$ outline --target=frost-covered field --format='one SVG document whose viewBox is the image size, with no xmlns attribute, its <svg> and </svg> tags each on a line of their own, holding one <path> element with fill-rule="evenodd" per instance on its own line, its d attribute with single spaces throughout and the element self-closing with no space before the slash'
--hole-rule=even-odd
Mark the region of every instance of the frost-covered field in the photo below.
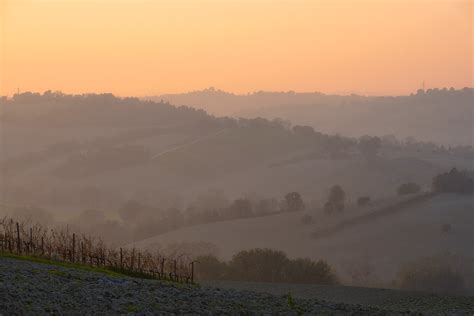
<svg viewBox="0 0 474 316">
<path fill-rule="evenodd" d="M 253 284 L 221 282 L 195 286 L 132 278 L 46 264 L 0 257 L 0 315 L 22 314 L 26 315 L 45 314 L 79 314 L 83 315 L 100 314 L 160 315 L 165 314 L 209 315 L 220 314 L 262 315 L 295 315 L 299 314 L 350 315 L 470 315 L 474 312 L 474 297 L 444 297 L 426 294 L 391 290 L 338 287 L 274 284 Z M 289 300 L 287 290 L 294 293 Z"/>
<path fill-rule="evenodd" d="M 144 315 L 181 314 L 212 315 L 216 314 L 271 315 L 323 314 L 328 315 L 389 315 L 410 314 L 401 311 L 360 305 L 329 302 L 312 299 L 288 298 L 288 295 L 274 295 L 243 290 L 222 289 L 206 286 L 195 286 L 109 275 L 101 273 L 0 257 L 0 315 L 8 315 L 17 314 L 22 315 L 49 314 L 62 315 L 121 314 Z M 466 303 L 463 309 L 451 310 L 463 315 L 462 311 L 474 310 Z"/>
</svg>

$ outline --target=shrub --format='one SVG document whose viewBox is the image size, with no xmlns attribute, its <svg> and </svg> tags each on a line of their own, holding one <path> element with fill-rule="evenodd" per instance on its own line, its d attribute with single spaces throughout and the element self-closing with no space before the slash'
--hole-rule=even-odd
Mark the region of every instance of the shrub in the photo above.
<svg viewBox="0 0 474 316">
<path fill-rule="evenodd" d="M 461 294 L 464 292 L 465 286 L 463 275 L 454 269 L 450 264 L 434 258 L 424 258 L 413 263 L 402 266 L 398 274 L 398 283 L 400 288 L 405 289 L 420 291 L 432 292 L 448 294 Z"/>
<path fill-rule="evenodd" d="M 303 283 L 326 284 L 337 284 L 337 279 L 330 266 L 325 261 L 321 260 L 315 262 L 307 258 L 299 258 L 297 259 L 291 260 L 287 269 L 286 282 L 295 283 Z"/>
<path fill-rule="evenodd" d="M 289 260 L 284 252 L 270 249 L 252 249 L 250 250 L 242 251 L 234 255 L 230 263 L 231 273 L 232 273 L 231 277 L 238 280 L 262 282 L 281 282 L 284 278 L 285 270 L 289 262 Z"/>
<path fill-rule="evenodd" d="M 420 192 L 421 191 L 421 187 L 417 184 L 412 182 L 408 182 L 410 183 L 405 183 L 400 185 L 397 189 L 397 191 L 398 195 L 415 194 Z"/>
<path fill-rule="evenodd" d="M 195 275 L 196 280 L 220 280 L 225 279 L 228 273 L 228 266 L 225 262 L 221 262 L 216 256 L 212 255 L 207 255 L 201 256 L 195 259 L 196 262 Z"/>
</svg>

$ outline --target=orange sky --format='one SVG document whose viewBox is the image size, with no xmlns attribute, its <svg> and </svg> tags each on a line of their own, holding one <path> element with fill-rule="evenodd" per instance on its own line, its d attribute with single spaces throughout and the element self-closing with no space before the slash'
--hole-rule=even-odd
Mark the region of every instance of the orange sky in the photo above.
<svg viewBox="0 0 474 316">
<path fill-rule="evenodd" d="M 277 0 L 216 0 L 212 1 L 158 0 L 0 0 L 0 94 L 13 94 L 17 88 L 41 92 L 50 89 L 71 93 L 94 92 L 110 92 L 120 95 L 145 95 L 196 90 L 212 86 L 239 93 L 258 90 L 283 90 L 378 94 L 394 94 L 414 92 L 425 79 L 427 87 L 473 86 L 473 1 L 399 0 L 333 0 L 329 1 Z"/>
</svg>

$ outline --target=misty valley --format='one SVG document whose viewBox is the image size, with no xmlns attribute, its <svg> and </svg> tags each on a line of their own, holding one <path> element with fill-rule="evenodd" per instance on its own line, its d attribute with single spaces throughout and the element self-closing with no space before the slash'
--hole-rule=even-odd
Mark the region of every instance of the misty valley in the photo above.
<svg viewBox="0 0 474 316">
<path fill-rule="evenodd" d="M 183 256 L 197 262 L 193 277 L 202 282 L 232 281 L 329 284 L 414 290 L 461 295 L 471 293 L 474 286 L 474 258 L 472 253 L 474 213 L 473 144 L 451 145 L 388 134 L 365 135 L 358 137 L 324 133 L 313 127 L 293 124 L 285 118 L 245 118 L 209 115 L 204 110 L 135 98 L 121 98 L 108 94 L 71 95 L 48 91 L 42 94 L 25 92 L 1 100 L 2 146 L 1 208 L 4 228 L 10 218 L 20 221 L 24 227 L 35 225 L 64 229 L 99 238 L 113 249 L 142 250 L 172 258 Z M 456 100 L 472 99 L 473 89 L 450 91 L 446 97 L 454 116 L 463 116 L 466 104 L 457 107 Z M 432 127 L 433 139 L 439 131 L 437 127 Z M 406 122 L 393 120 L 402 127 Z M 430 112 L 429 103 L 423 106 Z"/>
</svg>

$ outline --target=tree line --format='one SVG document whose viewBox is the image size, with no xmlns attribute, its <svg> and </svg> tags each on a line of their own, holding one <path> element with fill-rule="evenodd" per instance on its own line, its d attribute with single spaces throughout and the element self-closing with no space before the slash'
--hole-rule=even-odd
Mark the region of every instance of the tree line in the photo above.
<svg viewBox="0 0 474 316">
<path fill-rule="evenodd" d="M 295 283 L 325 284 L 330 285 L 339 284 L 338 279 L 333 269 L 326 261 L 322 260 L 314 261 L 307 258 L 303 258 L 289 259 L 285 253 L 281 251 L 265 248 L 263 249 L 257 248 L 248 250 L 241 251 L 234 255 L 231 260 L 227 262 L 223 261 L 212 255 L 201 256 L 196 258 L 196 276 L 197 280 L 232 280 L 256 282 Z"/>
</svg>

